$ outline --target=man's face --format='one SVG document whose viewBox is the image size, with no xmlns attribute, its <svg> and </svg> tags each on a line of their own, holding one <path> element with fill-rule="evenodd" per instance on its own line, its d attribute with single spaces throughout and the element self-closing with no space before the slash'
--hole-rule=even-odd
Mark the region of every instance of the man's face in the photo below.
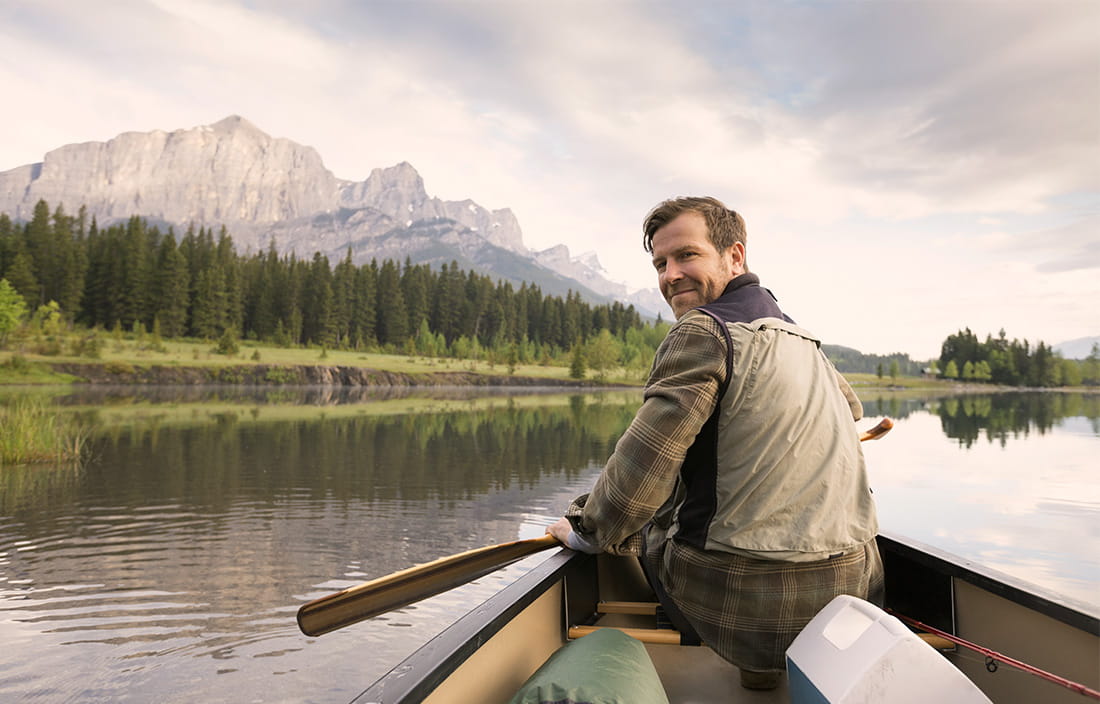
<svg viewBox="0 0 1100 704">
<path fill-rule="evenodd" d="M 704 218 L 698 213 L 684 212 L 657 231 L 652 238 L 652 261 L 658 273 L 658 281 L 661 292 L 670 305 L 677 319 L 689 310 L 717 299 L 731 279 L 744 272 L 744 246 L 738 242 L 721 254 L 710 241 Z"/>
</svg>

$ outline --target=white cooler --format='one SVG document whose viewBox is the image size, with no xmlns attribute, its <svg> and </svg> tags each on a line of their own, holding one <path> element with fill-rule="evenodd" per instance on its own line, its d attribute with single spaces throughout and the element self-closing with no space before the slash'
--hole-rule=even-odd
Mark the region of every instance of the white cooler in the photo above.
<svg viewBox="0 0 1100 704">
<path fill-rule="evenodd" d="M 950 702 L 954 704 L 991 704 L 989 699 L 961 672 L 896 618 L 864 600 L 842 594 L 821 610 L 798 636 L 786 652 L 791 704 L 926 704 L 930 702 Z"/>
</svg>

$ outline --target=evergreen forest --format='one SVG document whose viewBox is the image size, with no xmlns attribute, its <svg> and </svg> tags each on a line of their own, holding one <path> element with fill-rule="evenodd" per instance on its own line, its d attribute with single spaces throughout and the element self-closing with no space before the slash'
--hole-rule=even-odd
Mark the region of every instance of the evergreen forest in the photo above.
<svg viewBox="0 0 1100 704">
<path fill-rule="evenodd" d="M 388 260 L 355 266 L 350 253 L 334 265 L 319 253 L 308 259 L 278 252 L 274 242 L 263 252 L 242 256 L 224 227 L 216 234 L 209 228 L 189 228 L 179 240 L 171 227 L 163 231 L 139 216 L 101 229 L 82 209 L 75 216 L 39 200 L 29 221 L 20 224 L 0 213 L 0 276 L 21 296 L 29 313 L 48 306 L 66 322 L 91 329 L 155 330 L 157 336 L 219 340 L 226 337 L 252 339 L 279 345 L 381 351 L 474 359 L 494 357 L 499 361 L 569 365 L 583 345 L 584 367 L 598 371 L 616 366 L 645 372 L 668 324 L 645 322 L 633 307 L 618 302 L 593 306 L 571 291 L 566 297 L 543 295 L 537 286 L 524 284 L 519 287 L 449 264 L 438 269 Z"/>
</svg>

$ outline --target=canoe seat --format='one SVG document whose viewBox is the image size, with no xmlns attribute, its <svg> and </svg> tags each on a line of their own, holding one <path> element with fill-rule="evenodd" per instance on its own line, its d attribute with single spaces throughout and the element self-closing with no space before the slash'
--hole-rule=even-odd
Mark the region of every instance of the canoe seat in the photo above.
<svg viewBox="0 0 1100 704">
<path fill-rule="evenodd" d="M 603 704 L 668 704 L 668 698 L 644 644 L 616 628 L 601 628 L 566 644 L 551 656 L 523 685 L 508 704 L 545 704 L 565 702 L 583 703 L 596 702 Z"/>
</svg>

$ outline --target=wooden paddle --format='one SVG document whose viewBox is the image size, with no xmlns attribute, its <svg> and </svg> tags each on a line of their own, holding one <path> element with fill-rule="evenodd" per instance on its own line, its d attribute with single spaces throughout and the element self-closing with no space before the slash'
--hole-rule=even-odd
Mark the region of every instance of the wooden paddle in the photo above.
<svg viewBox="0 0 1100 704">
<path fill-rule="evenodd" d="M 861 434 L 859 438 L 861 442 L 871 440 L 879 439 L 888 433 L 893 428 L 893 421 L 889 418 L 883 418 L 877 425 Z"/>
<path fill-rule="evenodd" d="M 511 542 L 472 550 L 411 567 L 311 601 L 300 607 L 297 613 L 297 620 L 300 630 L 306 635 L 317 636 L 419 601 L 467 583 L 532 554 L 558 545 L 558 541 L 550 534 L 537 538 Z M 880 438 L 892 428 L 893 422 L 887 418 L 860 436 L 861 441 Z"/>
<path fill-rule="evenodd" d="M 411 567 L 320 598 L 303 605 L 298 611 L 297 620 L 301 631 L 306 635 L 317 636 L 416 602 L 472 581 L 536 552 L 558 545 L 558 540 L 549 534 L 537 538 L 511 542 L 472 550 Z"/>
</svg>

